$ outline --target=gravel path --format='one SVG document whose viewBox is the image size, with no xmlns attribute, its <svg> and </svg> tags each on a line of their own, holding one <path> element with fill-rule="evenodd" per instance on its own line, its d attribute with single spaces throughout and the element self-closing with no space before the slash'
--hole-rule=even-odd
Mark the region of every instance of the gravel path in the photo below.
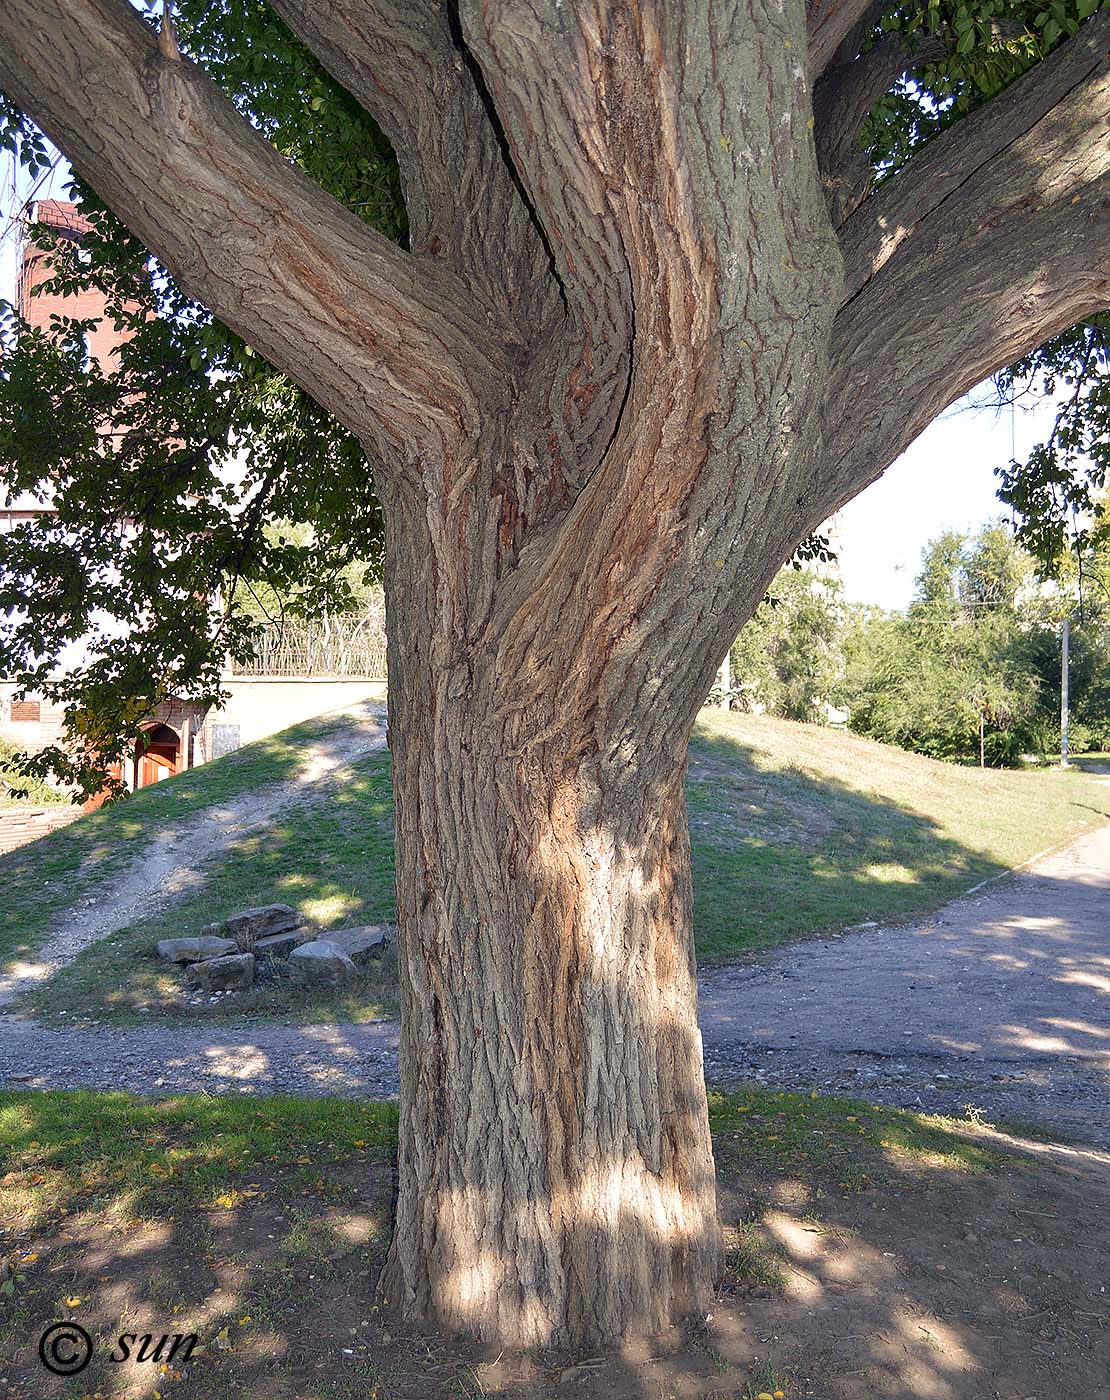
<svg viewBox="0 0 1110 1400">
<path fill-rule="evenodd" d="M 1104 1148 L 1110 1145 L 1110 828 L 1105 825 L 1022 871 L 907 926 L 850 931 L 702 973 L 701 1010 L 708 1079 L 718 1085 L 752 1078 L 783 1087 L 824 1088 L 879 1102 L 939 1112 L 962 1112 L 969 1104 L 988 1120 L 1021 1118 Z M 0 1014 L 0 1078 L 37 1087 L 125 1088 L 155 1094 L 186 1090 L 386 1095 L 396 1093 L 396 1028 L 392 1023 L 303 1027 L 266 1023 L 224 1027 L 55 1030 Z"/>
<path fill-rule="evenodd" d="M 721 1084 L 752 1075 L 789 1087 L 821 1087 L 929 1111 L 959 1112 L 970 1104 L 987 1116 L 1038 1121 L 1084 1141 L 1110 1147 L 1110 825 L 1102 825 L 1063 848 L 915 923 L 895 928 L 874 927 L 788 947 L 752 961 L 703 972 L 700 999 L 708 1077 Z"/>
<path fill-rule="evenodd" d="M 393 1023 L 295 1026 L 275 1023 L 211 1028 L 149 1027 L 58 1030 L 0 1013 L 0 1079 L 37 1088 L 125 1089 L 140 1093 L 223 1092 L 330 1094 L 358 1097 L 391 1097 L 397 1094 L 396 1064 L 397 1026 Z"/>
<path fill-rule="evenodd" d="M 36 983 L 45 980 L 85 948 L 134 922 L 138 918 L 176 901 L 205 883 L 203 864 L 250 831 L 268 823 L 284 807 L 312 804 L 324 799 L 352 762 L 385 745 L 385 722 L 382 707 L 364 703 L 344 712 L 350 721 L 307 747 L 294 775 L 203 810 L 160 832 L 141 852 L 100 891 L 79 903 L 52 932 L 32 960 L 20 961 L 0 977 L 0 1006 L 11 1003 Z"/>
</svg>

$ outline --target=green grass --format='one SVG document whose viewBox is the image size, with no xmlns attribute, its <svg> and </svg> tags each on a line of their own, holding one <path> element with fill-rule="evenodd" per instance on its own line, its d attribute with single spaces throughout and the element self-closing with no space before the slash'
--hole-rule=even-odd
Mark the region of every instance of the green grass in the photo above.
<svg viewBox="0 0 1110 1400">
<path fill-rule="evenodd" d="M 120 1332 L 196 1331 L 201 1345 L 182 1373 L 159 1375 L 158 1391 L 221 1400 L 232 1394 L 316 1400 L 387 1400 L 388 1395 L 489 1394 L 476 1378 L 482 1357 L 466 1343 L 407 1333 L 380 1305 L 373 1291 L 389 1240 L 397 1128 L 396 1105 L 343 1099 L 191 1095 L 151 1102 L 120 1093 L 0 1091 L 0 1228 L 0 1364 L 27 1383 L 11 1391 L 18 1400 L 73 1400 L 96 1393 L 120 1394 L 124 1371 L 105 1362 Z M 907 1186 L 936 1194 L 978 1180 L 1013 1160 L 981 1146 L 965 1124 L 925 1119 L 908 1112 L 754 1088 L 712 1096 L 710 1108 L 726 1243 L 723 1289 L 741 1298 L 782 1296 L 792 1264 L 764 1220 L 803 1192 L 807 1220 L 834 1229 L 847 1208 L 874 1220 L 873 1208 L 903 1202 Z M 67 1317 L 89 1329 L 95 1359 L 74 1390 L 36 1370 L 35 1343 L 47 1325 Z M 785 1373 L 771 1355 L 742 1364 L 718 1350 L 725 1333 L 698 1338 L 686 1362 L 694 1373 L 730 1377 L 728 1395 L 759 1394 Z M 554 1390 L 565 1358 L 528 1357 L 546 1367 Z M 741 1392 L 746 1372 L 754 1387 Z"/>
<path fill-rule="evenodd" d="M 698 955 L 704 962 L 869 920 L 898 920 L 931 908 L 1110 815 L 1110 790 L 1079 770 L 987 771 L 944 764 L 832 729 L 705 710 L 693 738 L 688 786 Z M 393 914 L 392 817 L 388 755 L 381 752 L 357 764 L 352 781 L 325 802 L 284 811 L 267 830 L 241 839 L 207 867 L 204 886 L 84 953 L 35 993 L 30 1003 L 38 1015 L 103 1020 L 181 1014 L 181 981 L 151 958 L 152 945 L 161 937 L 190 933 L 247 905 L 279 900 L 293 905 L 325 928 L 391 919 Z M 245 789 L 292 774 L 304 743 L 322 730 L 307 724 L 143 792 L 0 861 L 0 880 L 6 895 L 0 954 L 32 945 L 68 902 L 81 898 L 176 819 Z M 357 1019 L 380 1015 L 392 1006 L 387 970 L 363 984 L 307 1002 L 274 984 L 233 1008 L 225 1002 L 207 1012 Z"/>
<path fill-rule="evenodd" d="M 0 1174 L 5 1176 L 3 1209 L 30 1213 L 35 1219 L 66 1213 L 92 1200 L 107 1203 L 137 1219 L 221 1202 L 217 1199 L 243 1189 L 262 1165 L 305 1184 L 324 1166 L 355 1157 L 394 1152 L 397 1108 L 390 1103 L 352 1102 L 340 1099 L 192 1095 L 152 1102 L 118 1092 L 68 1091 L 64 1092 L 0 1092 Z"/>
<path fill-rule="evenodd" d="M 841 731 L 765 718 L 704 711 L 692 742 L 688 795 L 695 891 L 695 925 L 699 957 L 708 960 L 870 920 L 897 920 L 934 908 L 979 881 L 995 876 L 1110 815 L 1110 791 L 1081 772 L 984 770 L 941 763 Z"/>
<path fill-rule="evenodd" d="M 155 960 L 151 951 L 159 938 L 197 934 L 208 924 L 242 908 L 275 901 L 294 905 L 316 926 L 336 928 L 391 920 L 394 909 L 391 787 L 388 757 L 376 754 L 353 765 L 354 778 L 324 804 L 288 809 L 262 831 L 243 836 L 210 865 L 204 886 L 175 903 L 171 912 L 153 915 L 89 948 L 31 997 L 37 1013 L 47 1019 L 65 1009 L 67 1019 L 113 1017 L 124 1020 L 161 1014 L 226 1015 L 225 1006 L 183 1006 L 181 972 Z M 341 990 L 307 992 L 284 982 L 261 984 L 235 1001 L 235 1012 L 268 1015 L 294 1014 L 298 1020 L 332 1019 L 369 1020 L 395 1012 L 395 969 L 391 956 L 379 964 L 371 962 L 361 978 Z"/>
<path fill-rule="evenodd" d="M 842 1185 L 854 1188 L 864 1184 L 882 1163 L 904 1166 L 918 1165 L 970 1173 L 987 1171 L 1000 1160 L 999 1155 L 965 1134 L 967 1125 L 956 1120 L 915 1114 L 906 1110 L 873 1107 L 856 1100 L 751 1088 L 732 1093 L 710 1092 L 709 1101 L 716 1159 L 721 1168 L 751 1166 L 764 1170 L 804 1173 L 817 1170 L 843 1176 Z"/>
<path fill-rule="evenodd" d="M 4 1181 L 0 1214 L 21 1215 L 26 1225 L 94 1204 L 111 1207 L 135 1219 L 237 1200 L 264 1166 L 269 1176 L 286 1178 L 300 1191 L 330 1165 L 357 1159 L 389 1160 L 396 1147 L 397 1113 L 394 1103 L 323 1098 L 185 1095 L 151 1102 L 122 1092 L 72 1091 L 0 1091 L 0 1174 Z M 967 1135 L 967 1124 L 841 1099 L 749 1088 L 710 1095 L 710 1119 L 719 1167 L 743 1163 L 752 1169 L 793 1172 L 818 1167 L 835 1175 L 839 1158 L 878 1169 L 882 1163 L 972 1172 L 987 1171 L 1003 1158 Z"/>
<path fill-rule="evenodd" d="M 1069 754 L 1069 764 L 1081 770 L 1087 769 L 1095 771 L 1107 772 L 1110 767 L 1110 752 L 1092 750 L 1078 754 Z M 1052 754 L 1043 755 L 1046 764 L 1059 764 L 1059 752 Z"/>
<path fill-rule="evenodd" d="M 330 716 L 300 724 L 219 760 L 137 792 L 119 804 L 85 815 L 72 825 L 0 858 L 0 887 L 5 895 L 0 913 L 0 963 L 33 949 L 38 939 L 70 904 L 102 887 L 150 841 L 179 820 L 244 793 L 294 776 L 304 757 L 304 746 L 338 730 L 347 720 Z"/>
</svg>

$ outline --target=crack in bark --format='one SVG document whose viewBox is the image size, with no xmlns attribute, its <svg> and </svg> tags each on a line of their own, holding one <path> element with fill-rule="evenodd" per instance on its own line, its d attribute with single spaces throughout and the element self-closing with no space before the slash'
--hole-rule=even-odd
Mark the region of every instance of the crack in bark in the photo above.
<svg viewBox="0 0 1110 1400">
<path fill-rule="evenodd" d="M 842 232 L 847 274 L 843 306 L 847 307 L 920 224 L 956 194 L 980 181 L 984 167 L 998 160 L 1046 120 L 1107 66 L 1107 46 L 1110 41 L 1110 15 L 1095 15 L 1078 35 L 989 104 L 937 136 L 902 170 L 885 182 L 846 224 Z M 1054 95 L 1049 105 L 1037 100 L 1055 68 L 1069 72 L 1074 65 L 1078 70 L 1062 89 L 1050 88 Z M 868 256 L 866 250 L 869 238 L 883 240 L 878 230 L 896 223 L 903 237 Z M 919 194 L 939 167 L 940 180 L 934 203 L 920 204 Z M 899 216 L 899 198 L 903 195 L 913 214 L 903 222 Z M 977 162 L 968 169 L 965 152 L 970 148 Z M 1089 49 L 1090 61 L 1083 67 L 1083 56 Z M 1016 124 L 1011 115 L 1014 108 L 1019 109 Z M 960 171 L 952 185 L 950 172 Z M 1019 110 L 1028 101 L 1029 112 Z M 1007 135 L 1010 125 L 1019 128 Z M 880 251 L 887 255 L 879 262 Z"/>
</svg>

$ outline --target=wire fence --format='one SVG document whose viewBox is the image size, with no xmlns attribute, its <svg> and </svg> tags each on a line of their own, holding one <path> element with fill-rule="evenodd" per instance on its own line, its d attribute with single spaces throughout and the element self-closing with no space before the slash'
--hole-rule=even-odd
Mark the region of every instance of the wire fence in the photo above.
<svg viewBox="0 0 1110 1400">
<path fill-rule="evenodd" d="M 354 616 L 338 616 L 309 621 L 277 621 L 264 624 L 258 633 L 253 658 L 232 664 L 232 674 L 242 676 L 384 679 L 386 675 L 386 639 L 383 613 L 376 611 Z"/>
</svg>

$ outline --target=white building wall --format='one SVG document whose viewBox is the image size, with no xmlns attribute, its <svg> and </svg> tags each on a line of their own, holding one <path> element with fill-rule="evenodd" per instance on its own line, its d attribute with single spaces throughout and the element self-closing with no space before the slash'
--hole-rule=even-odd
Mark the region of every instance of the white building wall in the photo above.
<svg viewBox="0 0 1110 1400">
<path fill-rule="evenodd" d="M 221 684 L 231 697 L 220 710 L 210 711 L 205 724 L 205 756 L 212 758 L 311 718 L 369 700 L 384 700 L 386 692 L 385 679 L 292 678 L 288 677 L 237 677 L 224 677 Z"/>
</svg>

